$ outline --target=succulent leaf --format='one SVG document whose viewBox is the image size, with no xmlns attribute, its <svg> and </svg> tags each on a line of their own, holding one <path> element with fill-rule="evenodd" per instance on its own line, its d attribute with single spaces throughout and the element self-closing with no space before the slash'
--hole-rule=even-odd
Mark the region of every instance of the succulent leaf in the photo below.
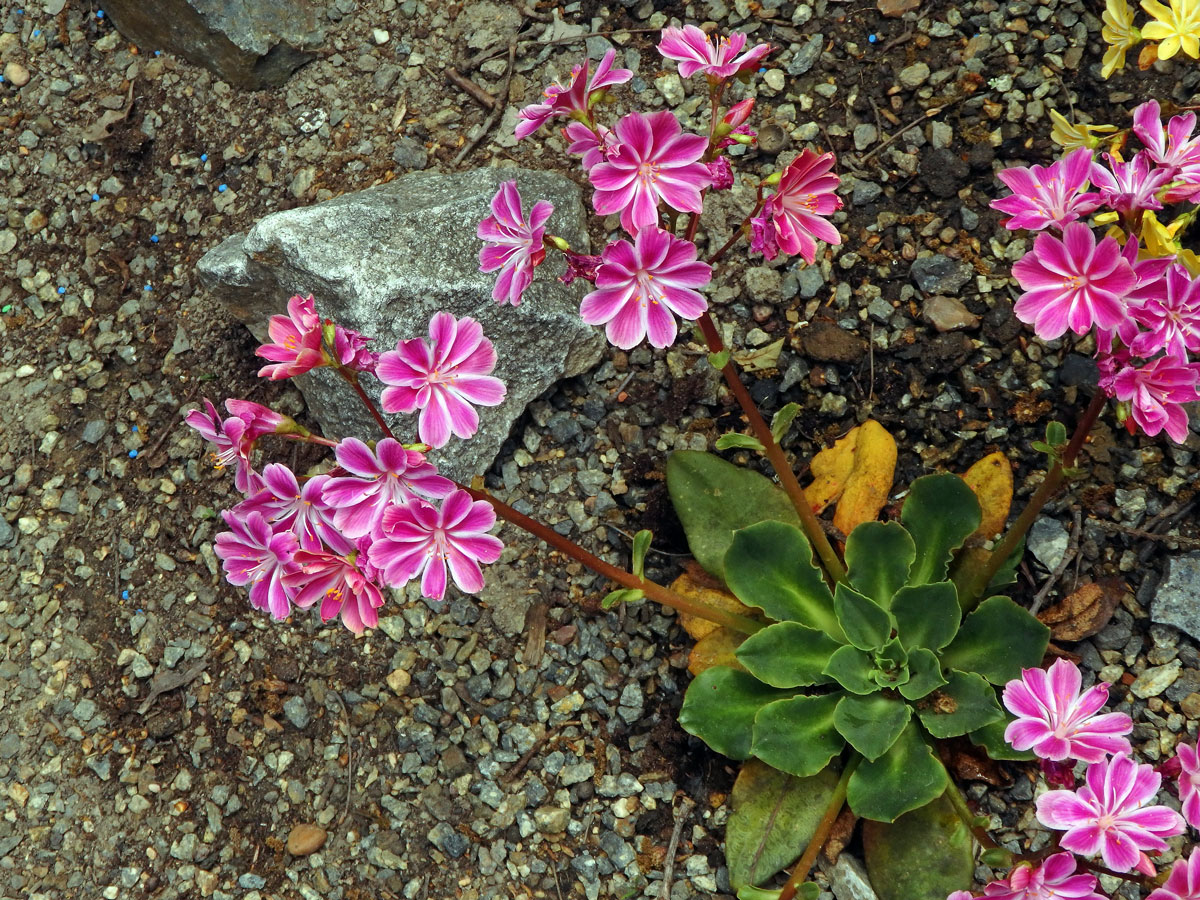
<svg viewBox="0 0 1200 900">
<path fill-rule="evenodd" d="M 981 521 L 981 510 L 976 496 L 961 478 L 952 474 L 939 474 L 922 477 L 913 482 L 901 513 L 902 523 L 915 542 L 916 557 L 909 574 L 908 584 L 918 585 L 944 580 L 954 551 L 978 528 Z"/>
<path fill-rule="evenodd" d="M 891 610 L 896 622 L 898 637 L 905 648 L 923 647 L 935 651 L 942 649 L 952 640 L 959 629 L 961 614 L 956 588 L 952 582 L 943 581 L 934 583 L 900 588 L 892 600 Z"/>
<path fill-rule="evenodd" d="M 754 756 L 780 770 L 799 777 L 814 775 L 826 766 L 829 762 L 844 747 L 844 740 L 834 726 L 834 711 L 843 694 L 836 692 L 819 696 L 798 696 L 773 702 L 761 708 L 754 720 L 752 752 Z"/>
<path fill-rule="evenodd" d="M 832 678 L 822 673 L 831 655 L 843 646 L 822 632 L 796 622 L 780 622 L 764 629 L 747 638 L 736 651 L 737 658 L 752 674 L 767 684 L 780 688 L 807 686 L 830 682 Z"/>
<path fill-rule="evenodd" d="M 875 668 L 871 657 L 865 652 L 850 645 L 844 645 L 832 654 L 822 673 L 830 676 L 845 689 L 855 694 L 864 695 L 877 692 L 881 688 L 872 678 Z"/>
<path fill-rule="evenodd" d="M 968 733 L 1003 718 L 1003 713 L 996 698 L 994 689 L 981 675 L 953 670 L 947 673 L 948 684 L 928 696 L 918 705 L 918 715 L 924 728 L 935 738 L 948 738 Z"/>
<path fill-rule="evenodd" d="M 909 651 L 908 667 L 910 675 L 909 681 L 897 689 L 909 701 L 919 700 L 938 687 L 947 683 L 942 673 L 941 666 L 935 654 L 926 648 L 914 648 Z"/>
<path fill-rule="evenodd" d="M 909 722 L 912 709 L 902 701 L 879 694 L 864 697 L 847 694 L 842 697 L 835 710 L 834 724 L 838 731 L 852 747 L 869 760 L 877 759 L 893 745 Z"/>
<path fill-rule="evenodd" d="M 845 638 L 834 612 L 834 600 L 819 571 L 813 564 L 811 547 L 799 527 L 769 520 L 736 531 L 724 560 L 725 578 L 732 592 L 746 605 L 760 608 L 776 621 L 794 621 L 822 631 L 839 642 Z"/>
<path fill-rule="evenodd" d="M 847 800 L 852 810 L 861 817 L 886 822 L 895 821 L 901 814 L 928 804 L 944 791 L 948 782 L 946 770 L 927 745 L 916 722 L 911 720 L 898 739 L 884 755 L 873 761 L 865 761 L 858 766 L 848 782 Z"/>
<path fill-rule="evenodd" d="M 995 596 L 985 600 L 964 620 L 956 637 L 941 653 L 941 664 L 966 672 L 976 672 L 993 684 L 1000 685 L 1020 676 L 1021 669 L 1039 665 L 1049 640 L 1049 628 L 1007 597 Z"/>
<path fill-rule="evenodd" d="M 747 759 L 751 754 L 755 717 L 763 707 L 790 694 L 765 685 L 749 673 L 722 666 L 705 669 L 688 687 L 678 721 L 685 731 L 698 737 L 714 750 L 733 759 Z"/>
<path fill-rule="evenodd" d="M 840 625 L 850 643 L 862 650 L 873 650 L 882 648 L 891 636 L 893 625 L 891 617 L 886 610 L 869 598 L 858 592 L 844 583 L 839 583 L 834 594 L 834 608 Z"/>
<path fill-rule="evenodd" d="M 846 539 L 845 554 L 850 585 L 885 609 L 889 608 L 894 594 L 908 581 L 910 567 L 916 556 L 916 547 L 911 535 L 897 522 L 866 522 L 854 529 Z"/>
</svg>

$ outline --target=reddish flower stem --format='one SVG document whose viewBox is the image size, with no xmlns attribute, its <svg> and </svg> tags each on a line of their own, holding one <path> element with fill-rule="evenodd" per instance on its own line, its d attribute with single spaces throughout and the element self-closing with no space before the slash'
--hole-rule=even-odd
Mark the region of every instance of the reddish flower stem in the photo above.
<svg viewBox="0 0 1200 900">
<path fill-rule="evenodd" d="M 1014 523 L 997 546 L 993 549 L 985 565 L 972 573 L 972 577 L 962 586 L 962 597 L 968 610 L 973 607 L 1003 564 L 1014 552 L 1047 502 L 1057 493 L 1065 478 L 1065 470 L 1073 467 L 1084 443 L 1108 399 L 1103 390 L 1097 390 L 1076 428 L 1059 461 L 1053 465 Z"/>
<path fill-rule="evenodd" d="M 764 447 L 764 453 L 774 469 L 784 490 L 795 508 L 805 533 L 816 552 L 826 572 L 833 582 L 845 581 L 846 570 L 824 531 L 783 452 L 774 439 L 769 426 L 764 420 L 730 359 L 721 370 L 729 387 L 734 394 L 747 418 L 754 435 Z M 725 346 L 709 313 L 705 311 L 698 321 L 711 353 L 721 353 Z"/>
<path fill-rule="evenodd" d="M 863 758 L 854 752 L 843 770 L 824 813 L 809 843 L 780 893 L 779 900 L 793 900 L 800 886 L 806 879 L 818 855 L 828 838 L 845 802 L 849 779 Z"/>
</svg>

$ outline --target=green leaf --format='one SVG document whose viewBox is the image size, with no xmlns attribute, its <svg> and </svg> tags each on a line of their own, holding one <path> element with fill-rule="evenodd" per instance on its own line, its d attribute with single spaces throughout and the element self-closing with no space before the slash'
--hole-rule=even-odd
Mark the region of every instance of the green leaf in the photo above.
<svg viewBox="0 0 1200 900">
<path fill-rule="evenodd" d="M 761 474 L 732 464 L 715 455 L 696 451 L 675 451 L 669 458 L 666 468 L 667 484 L 672 503 L 683 527 L 693 556 L 704 569 L 720 579 L 724 579 L 723 561 L 736 530 L 765 520 L 777 520 L 798 525 L 799 521 L 794 508 L 784 492 Z"/>
<path fill-rule="evenodd" d="M 1002 685 L 1020 676 L 1021 669 L 1039 665 L 1047 647 L 1050 630 L 1027 611 L 1006 597 L 996 596 L 984 600 L 963 622 L 958 634 L 941 655 L 942 665 L 966 672 L 976 672 L 993 684 Z"/>
<path fill-rule="evenodd" d="M 838 731 L 850 745 L 868 760 L 877 759 L 893 745 L 910 720 L 911 708 L 899 700 L 881 695 L 863 696 L 844 695 L 835 709 L 834 724 Z"/>
<path fill-rule="evenodd" d="M 979 674 L 951 670 L 947 674 L 949 683 L 925 699 L 918 708 L 918 715 L 923 726 L 934 738 L 947 738 L 962 735 L 1001 719 L 1003 714 L 995 695 L 995 689 Z"/>
<path fill-rule="evenodd" d="M 726 349 L 716 353 L 709 353 L 707 356 L 708 361 L 713 367 L 719 371 L 724 369 L 729 362 L 730 354 L 730 350 Z"/>
<path fill-rule="evenodd" d="M 800 777 L 815 775 L 844 747 L 844 741 L 833 724 L 834 711 L 838 702 L 843 695 L 838 692 L 820 696 L 798 696 L 770 703 L 760 709 L 754 721 L 752 754 L 773 767 Z"/>
<path fill-rule="evenodd" d="M 863 650 L 879 649 L 890 639 L 892 630 L 892 620 L 888 612 L 870 599 L 854 590 L 844 583 L 839 583 L 834 594 L 834 607 L 838 621 L 850 643 Z"/>
<path fill-rule="evenodd" d="M 795 622 L 779 622 L 749 636 L 736 651 L 737 658 L 751 673 L 764 682 L 777 688 L 786 688 L 828 683 L 831 679 L 822 672 L 832 655 L 842 646 L 824 633 Z"/>
<path fill-rule="evenodd" d="M 922 477 L 913 482 L 903 507 L 901 517 L 903 524 L 914 540 L 916 547 L 916 557 L 909 574 L 908 584 L 916 585 L 945 580 L 952 553 L 979 527 L 982 518 L 981 509 L 974 493 L 960 477 L 949 473 Z"/>
<path fill-rule="evenodd" d="M 856 590 L 872 599 L 885 609 L 889 609 L 894 593 L 907 582 L 910 568 L 916 554 L 916 548 L 912 538 L 898 522 L 865 522 L 852 530 L 846 541 L 845 552 L 849 582 Z"/>
<path fill-rule="evenodd" d="M 998 760 L 1027 761 L 1037 758 L 1031 751 L 1019 751 L 1013 748 L 1004 738 L 1005 731 L 1012 718 L 1006 716 L 981 728 L 970 732 L 969 736 L 972 743 L 983 748 L 991 759 Z"/>
<path fill-rule="evenodd" d="M 948 581 L 901 588 L 893 598 L 891 610 L 896 622 L 898 637 L 905 648 L 923 647 L 932 650 L 940 650 L 950 642 L 958 631 L 962 614 L 954 584 Z"/>
<path fill-rule="evenodd" d="M 1052 421 L 1046 425 L 1045 435 L 1046 443 L 1054 447 L 1065 445 L 1068 439 L 1066 426 L 1062 423 L 1057 421 Z"/>
<path fill-rule="evenodd" d="M 739 433 L 730 432 L 722 435 L 715 442 L 716 449 L 722 451 L 732 449 L 744 449 L 759 452 L 764 452 L 766 447 L 755 437 Z"/>
<path fill-rule="evenodd" d="M 875 668 L 873 661 L 867 653 L 853 646 L 845 645 L 834 652 L 823 670 L 823 674 L 830 676 L 845 689 L 859 695 L 865 695 L 877 692 L 881 688 L 872 678 Z"/>
<path fill-rule="evenodd" d="M 725 578 L 730 590 L 746 605 L 759 608 L 778 621 L 796 621 L 822 631 L 839 642 L 845 637 L 835 615 L 833 598 L 819 571 L 813 564 L 811 547 L 799 527 L 769 520 L 736 531 L 724 561 Z"/>
<path fill-rule="evenodd" d="M 632 547 L 632 573 L 639 579 L 644 579 L 644 570 L 645 558 L 652 541 L 652 534 L 650 530 L 643 529 L 637 532 L 634 537 Z"/>
<path fill-rule="evenodd" d="M 934 756 L 922 737 L 920 728 L 915 721 L 911 721 L 887 753 L 878 759 L 861 763 L 850 778 L 847 790 L 847 799 L 852 810 L 861 817 L 891 823 L 905 813 L 929 803 L 945 790 L 948 780 L 945 768 Z"/>
<path fill-rule="evenodd" d="M 806 778 L 797 778 L 772 768 L 760 760 L 752 759 L 744 763 L 733 786 L 730 802 L 730 813 L 725 830 L 726 858 L 731 886 L 736 890 L 765 881 L 791 863 L 800 855 L 812 836 L 832 796 L 838 779 L 837 774 L 828 768 Z"/>
<path fill-rule="evenodd" d="M 913 648 L 909 653 L 908 667 L 910 675 L 909 681 L 898 688 L 901 695 L 909 700 L 917 700 L 924 697 L 936 688 L 948 683 L 942 674 L 940 663 L 933 652 L 924 648 Z"/>
<path fill-rule="evenodd" d="M 639 589 L 616 589 L 607 594 L 601 601 L 601 608 L 606 609 L 610 609 L 620 603 L 630 603 L 643 599 L 645 595 L 643 591 Z"/>
<path fill-rule="evenodd" d="M 800 405 L 794 402 L 788 402 L 773 415 L 770 428 L 772 435 L 776 443 L 781 443 L 792 423 L 801 409 Z"/>
<path fill-rule="evenodd" d="M 751 754 L 755 717 L 763 707 L 790 694 L 763 684 L 748 673 L 724 666 L 716 666 L 706 670 L 694 679 L 687 689 L 678 720 L 685 731 L 698 737 L 715 751 L 733 759 L 747 759 Z"/>
<path fill-rule="evenodd" d="M 909 679 L 909 672 L 907 668 L 908 654 L 901 645 L 898 639 L 893 638 L 880 649 L 874 653 L 875 670 L 872 674 L 872 679 L 882 688 L 896 688 L 906 683 Z"/>
<path fill-rule="evenodd" d="M 892 824 L 867 821 L 862 828 L 864 859 L 872 885 L 880 900 L 943 900 L 953 891 L 971 885 L 974 873 L 974 845 L 970 831 L 957 815 L 949 800 L 943 795 L 931 803 L 903 815 Z"/>
</svg>

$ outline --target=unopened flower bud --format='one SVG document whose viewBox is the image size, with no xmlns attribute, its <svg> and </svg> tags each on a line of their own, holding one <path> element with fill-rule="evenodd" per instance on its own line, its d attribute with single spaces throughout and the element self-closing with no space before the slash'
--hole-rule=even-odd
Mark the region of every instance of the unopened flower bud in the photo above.
<svg viewBox="0 0 1200 900">
<path fill-rule="evenodd" d="M 722 124 L 728 124 L 731 130 L 744 123 L 749 117 L 756 101 L 752 98 L 741 101 L 734 105 L 728 110 L 723 118 Z"/>
<path fill-rule="evenodd" d="M 570 244 L 562 237 L 551 235 L 546 235 L 544 238 L 560 251 L 565 252 L 571 251 Z"/>
<path fill-rule="evenodd" d="M 777 171 L 768 176 L 762 183 L 763 186 L 777 186 L 780 182 L 782 173 Z"/>
</svg>

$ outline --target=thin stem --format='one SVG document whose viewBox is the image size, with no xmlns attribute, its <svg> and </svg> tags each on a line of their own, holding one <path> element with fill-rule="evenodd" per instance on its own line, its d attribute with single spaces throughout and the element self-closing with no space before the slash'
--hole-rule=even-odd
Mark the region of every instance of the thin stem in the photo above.
<svg viewBox="0 0 1200 900">
<path fill-rule="evenodd" d="M 998 849 L 1008 851 L 1000 846 L 991 838 L 986 829 L 977 823 L 975 814 L 969 808 L 961 791 L 951 778 L 950 785 L 945 794 L 960 819 L 972 834 L 977 842 L 986 850 L 993 850 Z"/>
<path fill-rule="evenodd" d="M 835 582 L 845 581 L 846 570 L 824 531 L 787 460 L 774 438 L 770 428 L 761 415 L 734 367 L 733 362 L 729 360 L 722 370 L 725 380 L 745 413 L 755 437 L 762 443 L 766 457 L 774 469 L 782 486 L 796 510 L 805 533 L 816 552 L 828 576 Z M 711 353 L 721 353 L 725 346 L 709 313 L 705 311 L 698 321 Z"/>
<path fill-rule="evenodd" d="M 395 440 L 395 436 L 375 404 L 362 387 L 357 375 L 339 367 L 337 371 L 343 378 L 355 391 L 377 423 L 385 436 Z"/>
<path fill-rule="evenodd" d="M 745 634 L 751 634 L 765 627 L 763 623 L 686 598 L 648 579 L 641 579 L 608 563 L 541 523 L 523 514 L 484 491 L 477 490 L 460 484 L 459 488 L 467 491 L 475 499 L 489 503 L 501 517 L 534 535 L 565 554 L 577 560 L 595 572 L 627 588 L 643 591 L 650 598 L 679 612 L 697 616 Z"/>
<path fill-rule="evenodd" d="M 793 870 L 789 879 L 780 893 L 779 900 L 792 900 L 801 885 L 806 879 L 821 849 L 824 845 L 844 805 L 850 778 L 863 758 L 857 754 L 853 754 L 843 770 L 829 802 L 812 838 Z"/>
<path fill-rule="evenodd" d="M 1065 470 L 1072 468 L 1086 439 L 1107 401 L 1107 395 L 1098 389 L 1079 421 L 1070 441 L 1058 461 L 1054 464 L 1017 519 L 1001 541 L 992 551 L 985 565 L 976 571 L 964 586 L 962 595 L 969 609 L 973 606 L 1002 565 L 1015 551 L 1045 505 L 1057 492 L 1065 479 Z"/>
</svg>

